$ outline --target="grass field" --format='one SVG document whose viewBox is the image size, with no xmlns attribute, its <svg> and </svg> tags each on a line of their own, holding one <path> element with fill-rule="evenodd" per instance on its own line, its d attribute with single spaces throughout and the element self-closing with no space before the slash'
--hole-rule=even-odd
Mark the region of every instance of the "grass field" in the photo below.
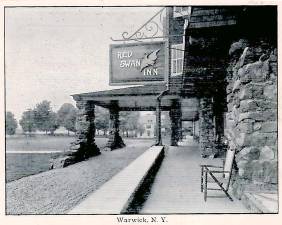
<svg viewBox="0 0 282 225">
<path fill-rule="evenodd" d="M 73 207 L 81 202 L 84 198 L 98 189 L 120 171 L 131 163 L 135 159 L 147 150 L 155 141 L 151 139 L 138 139 L 124 138 L 126 147 L 112 151 L 102 151 L 100 155 L 91 158 L 82 162 L 60 169 L 49 170 L 32 176 L 27 176 L 20 179 L 9 182 L 6 185 L 6 212 L 8 215 L 31 214 L 64 214 Z M 102 139 L 97 138 L 97 143 L 102 143 Z"/>
<path fill-rule="evenodd" d="M 50 165 L 50 160 L 59 156 L 69 149 L 70 143 L 75 140 L 73 136 L 54 136 L 40 135 L 29 137 L 24 136 L 14 136 L 6 138 L 6 182 L 8 182 L 19 179 L 23 177 L 42 172 L 48 170 Z M 99 147 L 103 147 L 106 143 L 107 139 L 105 138 L 96 138 L 96 143 Z M 22 153 L 22 151 L 34 151 L 38 152 L 43 151 L 61 151 L 61 153 Z M 21 151 L 21 153 L 15 153 L 17 151 Z M 12 151 L 13 153 L 8 153 Z"/>
</svg>

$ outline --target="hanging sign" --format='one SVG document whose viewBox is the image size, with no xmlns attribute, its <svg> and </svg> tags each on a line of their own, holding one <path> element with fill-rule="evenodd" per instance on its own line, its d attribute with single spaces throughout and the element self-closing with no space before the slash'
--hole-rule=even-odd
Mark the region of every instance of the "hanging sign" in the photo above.
<svg viewBox="0 0 282 225">
<path fill-rule="evenodd" d="M 110 45 L 110 85 L 119 85 L 142 84 L 153 83 L 165 81 L 165 42 L 151 42 L 149 43 L 120 44 Z"/>
</svg>

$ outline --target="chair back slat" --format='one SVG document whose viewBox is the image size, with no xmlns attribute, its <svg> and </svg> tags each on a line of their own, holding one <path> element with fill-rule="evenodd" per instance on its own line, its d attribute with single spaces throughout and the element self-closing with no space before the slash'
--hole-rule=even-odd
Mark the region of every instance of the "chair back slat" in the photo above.
<svg viewBox="0 0 282 225">
<path fill-rule="evenodd" d="M 226 155 L 226 157 L 224 167 L 224 171 L 226 171 L 231 172 L 233 164 L 235 154 L 235 150 L 228 148 Z M 231 173 L 226 173 L 224 174 L 227 179 L 228 177 L 230 174 Z"/>
</svg>

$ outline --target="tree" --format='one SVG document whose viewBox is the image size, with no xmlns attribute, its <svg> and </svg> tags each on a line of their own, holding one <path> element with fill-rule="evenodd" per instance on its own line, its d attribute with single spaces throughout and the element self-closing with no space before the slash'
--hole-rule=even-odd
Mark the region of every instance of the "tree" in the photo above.
<svg viewBox="0 0 282 225">
<path fill-rule="evenodd" d="M 8 111 L 7 113 L 6 111 L 6 121 L 5 126 L 6 134 L 10 135 L 14 135 L 16 131 L 17 126 L 17 122 L 15 118 L 14 119 L 14 115 L 13 113 Z"/>
<path fill-rule="evenodd" d="M 126 136 L 128 136 L 128 131 L 127 122 L 130 112 L 128 111 L 122 111 L 124 112 L 120 112 L 119 117 L 120 125 L 120 129 L 122 132 L 123 137 L 125 132 L 126 132 Z"/>
<path fill-rule="evenodd" d="M 97 130 L 101 130 L 105 133 L 103 134 L 106 135 L 106 131 L 108 130 L 109 126 L 109 111 L 101 107 L 96 107 L 95 110 L 95 126 Z"/>
<path fill-rule="evenodd" d="M 139 122 L 140 113 L 138 112 L 132 112 L 129 111 L 125 112 L 121 112 L 120 115 L 120 126 L 123 133 L 126 132 L 126 136 L 128 137 L 129 135 L 129 131 L 134 131 L 136 136 L 139 124 L 138 120 Z"/>
<path fill-rule="evenodd" d="M 74 110 L 72 110 L 67 114 L 65 119 L 63 125 L 66 129 L 67 131 L 68 129 L 68 134 L 69 136 L 69 131 L 76 132 L 76 124 L 77 112 L 75 108 Z"/>
<path fill-rule="evenodd" d="M 138 125 L 137 131 L 139 132 L 140 136 L 142 136 L 145 131 L 144 125 L 139 122 Z"/>
<path fill-rule="evenodd" d="M 19 123 L 21 126 L 24 132 L 28 132 L 30 133 L 35 131 L 36 129 L 36 124 L 34 118 L 34 111 L 30 109 L 26 110 L 28 111 L 23 112 L 21 119 L 19 122 Z"/>
<path fill-rule="evenodd" d="M 72 104 L 68 103 L 64 103 L 60 108 L 57 113 L 58 124 L 66 128 L 67 131 L 68 129 L 68 133 L 69 135 L 69 131 L 75 132 L 76 131 L 75 126 L 77 114 L 77 110 L 76 109 Z"/>
<path fill-rule="evenodd" d="M 49 114 L 48 121 L 46 123 L 46 131 L 48 131 L 53 135 L 55 130 L 59 128 L 60 124 L 59 126 L 57 115 L 56 113 L 51 111 Z"/>
<path fill-rule="evenodd" d="M 41 131 L 45 131 L 47 135 L 47 132 L 51 132 L 52 135 L 59 126 L 59 124 L 57 118 L 56 113 L 53 112 L 50 106 L 50 101 L 45 100 L 37 104 L 34 110 L 34 118 L 36 126 L 37 129 Z"/>
</svg>

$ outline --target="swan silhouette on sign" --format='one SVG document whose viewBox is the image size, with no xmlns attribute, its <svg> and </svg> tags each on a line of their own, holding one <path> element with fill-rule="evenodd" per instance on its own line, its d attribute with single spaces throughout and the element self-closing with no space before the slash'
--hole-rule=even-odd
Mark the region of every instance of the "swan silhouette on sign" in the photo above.
<svg viewBox="0 0 282 225">
<path fill-rule="evenodd" d="M 160 50 L 159 48 L 158 50 L 156 50 L 150 53 L 145 53 L 143 59 L 142 57 L 141 61 L 142 59 L 140 69 L 141 72 L 146 68 L 150 66 L 152 66 L 156 63 L 157 57 L 157 55 Z"/>
</svg>

